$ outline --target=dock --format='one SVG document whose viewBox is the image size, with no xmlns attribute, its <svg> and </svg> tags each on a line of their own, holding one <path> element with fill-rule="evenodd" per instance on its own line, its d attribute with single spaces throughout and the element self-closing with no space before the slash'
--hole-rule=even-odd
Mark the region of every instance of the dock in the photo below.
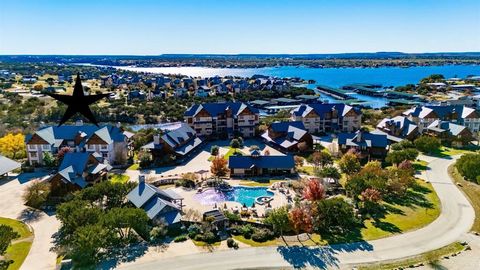
<svg viewBox="0 0 480 270">
<path fill-rule="evenodd" d="M 343 86 L 342 89 L 346 90 L 350 90 L 360 94 L 369 96 L 380 97 L 384 95 L 384 93 L 383 89 L 378 89 L 377 87 L 378 85 L 358 84 L 351 84 L 349 85 Z"/>
<path fill-rule="evenodd" d="M 354 99 L 346 93 L 348 93 L 348 91 L 340 89 L 322 85 L 318 85 L 317 88 L 318 91 L 325 94 L 337 99 L 341 100 Z"/>
</svg>

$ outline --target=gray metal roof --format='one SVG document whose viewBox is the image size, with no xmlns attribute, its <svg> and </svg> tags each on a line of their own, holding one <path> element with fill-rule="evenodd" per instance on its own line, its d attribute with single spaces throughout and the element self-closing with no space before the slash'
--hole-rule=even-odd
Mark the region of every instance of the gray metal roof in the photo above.
<svg viewBox="0 0 480 270">
<path fill-rule="evenodd" d="M 0 155 L 0 175 L 2 175 L 12 171 L 21 167 L 21 164 L 17 162 L 5 157 Z"/>
</svg>

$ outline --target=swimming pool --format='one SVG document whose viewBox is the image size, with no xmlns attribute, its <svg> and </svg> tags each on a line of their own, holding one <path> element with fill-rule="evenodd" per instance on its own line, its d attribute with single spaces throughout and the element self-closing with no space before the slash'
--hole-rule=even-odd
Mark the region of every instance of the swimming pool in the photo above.
<svg viewBox="0 0 480 270">
<path fill-rule="evenodd" d="M 216 203 L 220 203 L 226 201 L 233 201 L 241 203 L 247 205 L 249 208 L 253 204 L 256 198 L 263 196 L 272 197 L 275 193 L 268 191 L 266 187 L 251 187 L 235 186 L 232 191 L 228 191 L 224 192 L 212 189 L 208 189 L 199 194 L 195 194 L 193 197 L 203 205 L 210 205 Z"/>
</svg>

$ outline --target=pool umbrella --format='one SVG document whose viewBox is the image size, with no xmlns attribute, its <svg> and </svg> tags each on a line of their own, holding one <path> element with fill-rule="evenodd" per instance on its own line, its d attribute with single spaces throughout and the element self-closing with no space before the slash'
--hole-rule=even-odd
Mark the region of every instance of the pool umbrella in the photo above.
<svg viewBox="0 0 480 270">
<path fill-rule="evenodd" d="M 246 208 L 247 208 L 246 204 L 244 202 L 243 207 Z"/>
<path fill-rule="evenodd" d="M 251 207 L 254 208 L 255 206 L 255 202 L 253 202 Z"/>
<path fill-rule="evenodd" d="M 214 204 L 214 209 L 218 208 L 217 207 L 217 203 Z"/>
<path fill-rule="evenodd" d="M 224 209 L 227 209 L 227 205 L 228 204 L 224 203 Z"/>
</svg>

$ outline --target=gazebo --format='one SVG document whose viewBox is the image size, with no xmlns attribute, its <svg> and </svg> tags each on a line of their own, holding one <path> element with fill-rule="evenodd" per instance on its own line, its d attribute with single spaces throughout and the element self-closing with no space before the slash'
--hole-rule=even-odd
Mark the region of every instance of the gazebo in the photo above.
<svg viewBox="0 0 480 270">
<path fill-rule="evenodd" d="M 12 171 L 21 167 L 21 164 L 17 162 L 5 157 L 0 155 L 0 177 L 6 175 L 4 176 L 8 176 L 8 173 Z"/>
</svg>

